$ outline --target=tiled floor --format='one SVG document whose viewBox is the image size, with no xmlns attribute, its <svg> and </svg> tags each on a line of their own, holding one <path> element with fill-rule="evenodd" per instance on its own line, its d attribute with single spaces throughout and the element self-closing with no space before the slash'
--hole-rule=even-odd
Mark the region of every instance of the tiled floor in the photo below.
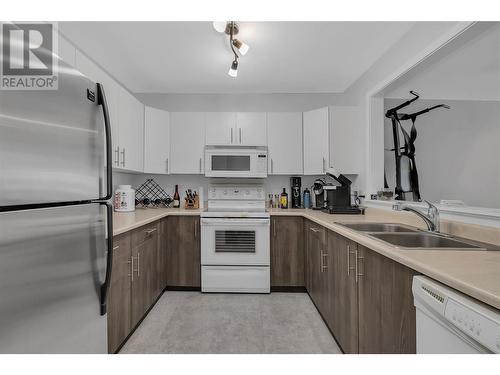
<svg viewBox="0 0 500 375">
<path fill-rule="evenodd" d="M 273 293 L 269 295 L 222 294 L 204 294 L 197 292 L 169 292 L 164 294 L 119 353 L 340 353 L 340 350 L 307 294 L 303 293 Z"/>
</svg>

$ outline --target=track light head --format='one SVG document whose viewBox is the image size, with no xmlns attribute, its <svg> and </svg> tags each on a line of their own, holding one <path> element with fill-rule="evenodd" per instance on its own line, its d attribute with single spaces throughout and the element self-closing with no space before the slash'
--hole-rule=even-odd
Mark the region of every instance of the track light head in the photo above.
<svg viewBox="0 0 500 375">
<path fill-rule="evenodd" d="M 238 61 L 236 58 L 232 63 L 230 68 L 228 72 L 228 75 L 234 78 L 238 77 L 237 76 L 238 70 Z"/>
<path fill-rule="evenodd" d="M 218 32 L 221 33 L 225 32 L 227 23 L 226 21 L 214 21 L 213 24 L 214 29 Z"/>
<path fill-rule="evenodd" d="M 233 39 L 233 46 L 238 49 L 238 50 L 241 55 L 245 55 L 248 51 L 249 50 L 249 46 L 243 42 L 237 39 Z"/>
</svg>

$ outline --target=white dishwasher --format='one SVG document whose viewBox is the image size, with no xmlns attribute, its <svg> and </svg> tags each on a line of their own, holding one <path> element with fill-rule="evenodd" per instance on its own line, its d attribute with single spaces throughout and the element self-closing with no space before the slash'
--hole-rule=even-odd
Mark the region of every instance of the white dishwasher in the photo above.
<svg viewBox="0 0 500 375">
<path fill-rule="evenodd" d="M 414 276 L 412 288 L 416 310 L 417 353 L 465 354 L 488 353 L 500 353 L 500 311 L 488 306 L 431 279 L 424 276 Z"/>
</svg>

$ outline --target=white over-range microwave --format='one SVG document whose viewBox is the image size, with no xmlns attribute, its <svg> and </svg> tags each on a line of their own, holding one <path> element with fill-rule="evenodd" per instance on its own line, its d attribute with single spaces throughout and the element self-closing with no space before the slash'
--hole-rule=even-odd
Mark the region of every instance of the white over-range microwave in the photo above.
<svg viewBox="0 0 500 375">
<path fill-rule="evenodd" d="M 206 146 L 205 151 L 205 176 L 210 177 L 229 177 L 252 178 L 263 178 L 267 177 L 267 147 L 217 146 Z"/>
</svg>

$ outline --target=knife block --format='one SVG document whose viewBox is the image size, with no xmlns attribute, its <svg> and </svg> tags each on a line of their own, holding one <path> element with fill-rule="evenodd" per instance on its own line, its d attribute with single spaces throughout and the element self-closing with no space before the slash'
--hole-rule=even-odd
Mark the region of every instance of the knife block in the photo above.
<svg viewBox="0 0 500 375">
<path fill-rule="evenodd" d="M 193 198 L 194 199 L 185 198 L 184 207 L 186 209 L 199 209 L 199 197 L 198 195 Z"/>
</svg>

